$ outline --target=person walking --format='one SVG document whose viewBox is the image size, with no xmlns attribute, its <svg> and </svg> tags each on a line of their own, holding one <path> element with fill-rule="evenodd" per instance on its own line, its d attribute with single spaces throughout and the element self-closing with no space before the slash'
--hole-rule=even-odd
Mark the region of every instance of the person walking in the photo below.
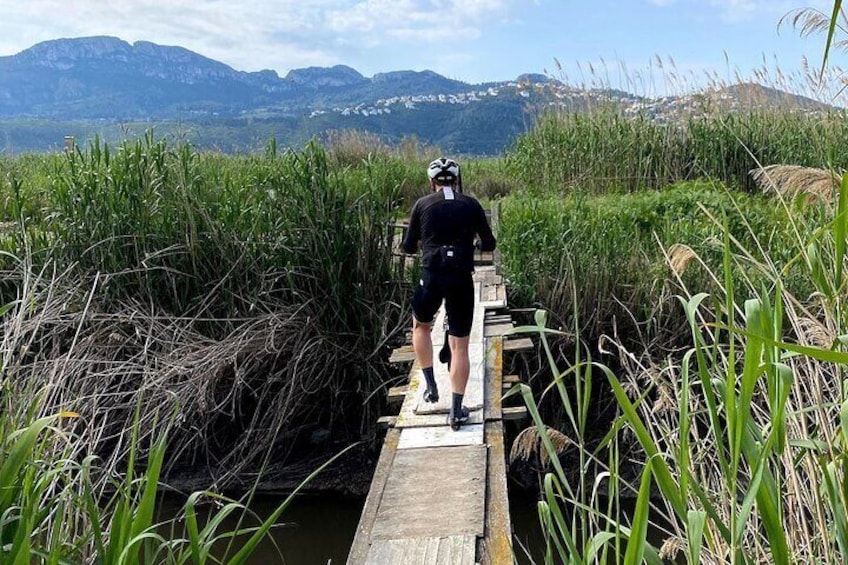
<svg viewBox="0 0 848 565">
<path fill-rule="evenodd" d="M 494 251 L 496 243 L 482 206 L 474 197 L 463 194 L 459 164 L 451 159 L 443 157 L 429 163 L 427 173 L 432 193 L 417 200 L 413 206 L 407 231 L 402 244 L 403 252 L 411 254 L 422 252 L 422 266 L 420 279 L 412 298 L 413 322 L 413 349 L 426 381 L 425 402 L 438 402 L 439 394 L 433 371 L 433 349 L 431 335 L 433 320 L 443 301 L 448 321 L 448 339 L 450 350 L 449 378 L 453 395 L 447 422 L 455 432 L 468 420 L 469 412 L 462 404 L 470 369 L 468 348 L 474 308 L 473 259 L 475 246 L 483 251 Z"/>
</svg>

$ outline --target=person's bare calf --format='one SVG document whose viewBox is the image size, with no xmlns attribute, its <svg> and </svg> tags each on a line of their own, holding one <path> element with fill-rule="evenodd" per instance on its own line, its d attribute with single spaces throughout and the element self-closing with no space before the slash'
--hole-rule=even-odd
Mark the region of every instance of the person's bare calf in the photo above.
<svg viewBox="0 0 848 565">
<path fill-rule="evenodd" d="M 469 344 L 469 337 L 458 337 L 450 336 L 451 362 L 449 374 L 452 391 L 452 401 L 448 421 L 452 429 L 456 431 L 468 420 L 469 412 L 462 404 L 470 372 L 470 364 L 468 348 Z"/>
<path fill-rule="evenodd" d="M 416 320 L 413 315 L 413 349 L 418 363 L 421 368 L 426 382 L 426 386 L 423 398 L 427 402 L 433 403 L 438 401 L 439 397 L 438 388 L 434 377 L 433 364 L 433 350 L 431 334 L 432 328 L 432 323 L 423 323 Z"/>
</svg>

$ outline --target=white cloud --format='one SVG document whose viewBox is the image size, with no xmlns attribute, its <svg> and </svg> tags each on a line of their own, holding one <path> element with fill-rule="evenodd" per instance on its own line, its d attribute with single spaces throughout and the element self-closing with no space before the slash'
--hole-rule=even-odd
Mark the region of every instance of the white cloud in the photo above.
<svg viewBox="0 0 848 565">
<path fill-rule="evenodd" d="M 758 18 L 764 18 L 773 19 L 800 7 L 810 7 L 825 11 L 832 10 L 832 0 L 808 0 L 800 4 L 797 0 L 709 0 L 709 6 L 718 9 L 722 18 L 729 23 L 738 23 Z M 652 0 L 656 1 L 666 1 L 664 0 Z"/>
<path fill-rule="evenodd" d="M 498 25 L 518 7 L 526 7 L 528 0 L 240 0 L 126 0 L 116 3 L 99 0 L 27 0 L 5 10 L 0 30 L 0 54 L 13 54 L 37 42 L 62 37 L 113 35 L 129 41 L 146 40 L 167 45 L 179 45 L 243 70 L 276 69 L 283 75 L 290 68 L 350 62 L 358 52 L 377 49 L 397 50 L 442 41 L 454 41 L 454 51 L 485 34 L 487 26 Z"/>
<path fill-rule="evenodd" d="M 773 19 L 800 7 L 809 7 L 821 10 L 829 14 L 833 6 L 832 0 L 807 0 L 803 2 L 796 0 L 710 0 L 705 4 L 700 0 L 648 0 L 652 4 L 658 7 L 668 7 L 673 5 L 682 6 L 687 4 L 691 6 L 700 4 L 708 6 L 710 10 L 715 10 L 724 21 L 730 23 L 739 23 L 758 18 L 764 18 Z"/>
</svg>

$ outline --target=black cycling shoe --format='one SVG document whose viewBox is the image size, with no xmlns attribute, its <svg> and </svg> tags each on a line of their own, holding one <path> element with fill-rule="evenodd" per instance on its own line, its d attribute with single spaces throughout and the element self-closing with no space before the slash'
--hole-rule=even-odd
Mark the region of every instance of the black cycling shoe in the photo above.
<svg viewBox="0 0 848 565">
<path fill-rule="evenodd" d="M 458 431 L 462 425 L 468 421 L 470 413 L 468 409 L 464 405 L 461 409 L 459 416 L 452 413 L 448 415 L 448 423 L 453 431 Z"/>
<path fill-rule="evenodd" d="M 438 390 L 435 389 L 433 390 L 426 388 L 424 392 L 423 397 L 424 401 L 428 403 L 434 403 L 438 402 L 439 398 Z"/>
</svg>

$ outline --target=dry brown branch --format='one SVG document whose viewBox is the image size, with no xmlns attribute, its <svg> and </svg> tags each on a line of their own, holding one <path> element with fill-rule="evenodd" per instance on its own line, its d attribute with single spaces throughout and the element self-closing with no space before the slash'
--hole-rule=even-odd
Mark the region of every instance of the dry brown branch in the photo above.
<svg viewBox="0 0 848 565">
<path fill-rule="evenodd" d="M 365 391 L 375 384 L 350 382 L 350 377 L 366 363 L 372 352 L 345 346 L 346 336 L 327 331 L 319 322 L 323 308 L 312 300 L 301 304 L 265 303 L 255 318 L 221 321 L 169 317 L 148 304 L 127 302 L 103 305 L 97 288 L 83 289 L 78 282 L 45 273 L 38 277 L 30 276 L 24 285 L 27 296 L 2 320 L 2 359 L 4 371 L 0 378 L 0 407 L 7 413 L 23 411 L 21 407 L 34 406 L 38 416 L 69 409 L 82 414 L 73 431 L 80 436 L 79 455 L 99 454 L 108 475 L 120 469 L 127 457 L 136 411 L 142 458 L 153 436 L 168 428 L 168 468 L 206 469 L 220 487 L 245 472 L 258 470 L 271 455 L 277 465 L 292 451 L 297 434 L 315 427 L 320 415 L 330 425 L 339 398 L 360 386 Z M 202 328 L 232 326 L 225 337 L 212 337 Z"/>
</svg>

